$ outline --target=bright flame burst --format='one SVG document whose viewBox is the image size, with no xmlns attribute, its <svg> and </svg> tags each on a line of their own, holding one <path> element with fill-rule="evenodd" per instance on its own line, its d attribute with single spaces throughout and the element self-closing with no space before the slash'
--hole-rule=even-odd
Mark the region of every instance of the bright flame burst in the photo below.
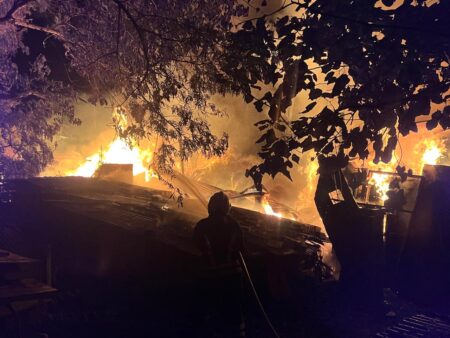
<svg viewBox="0 0 450 338">
<path fill-rule="evenodd" d="M 421 172 L 423 169 L 424 165 L 428 164 L 435 165 L 437 164 L 438 160 L 442 157 L 443 157 L 444 152 L 446 151 L 444 142 L 441 140 L 426 139 L 423 142 L 425 149 L 421 158 Z"/>
<path fill-rule="evenodd" d="M 75 170 L 65 173 L 69 176 L 75 176 L 92 177 L 102 163 L 125 164 L 133 164 L 133 175 L 135 176 L 144 173 L 146 182 L 156 175 L 154 173 L 151 169 L 148 169 L 153 157 L 153 153 L 148 150 L 143 150 L 136 146 L 130 147 L 123 139 L 115 139 L 106 149 L 105 151 L 100 151 L 87 158 L 87 160 Z"/>
<path fill-rule="evenodd" d="M 422 172 L 424 165 L 428 164 L 435 165 L 437 164 L 439 159 L 442 157 L 446 150 L 444 140 L 426 139 L 419 143 L 416 148 L 418 148 L 422 151 L 416 151 L 422 154 L 419 161 L 419 167 L 415 168 L 417 172 Z M 388 199 L 387 193 L 389 190 L 389 186 L 392 176 L 387 174 L 379 173 L 372 173 L 369 183 L 373 185 L 380 199 L 384 201 Z M 392 163 L 384 164 L 380 169 L 384 171 L 395 172 L 395 162 L 390 162 Z"/>
<path fill-rule="evenodd" d="M 380 199 L 384 201 L 388 199 L 387 193 L 389 189 L 390 180 L 392 176 L 386 174 L 378 173 L 372 173 L 369 183 L 373 185 L 374 186 L 376 191 L 380 197 Z"/>
<path fill-rule="evenodd" d="M 93 177 L 96 171 L 103 163 L 110 164 L 133 164 L 133 177 L 144 173 L 145 181 L 149 182 L 152 177 L 157 177 L 153 170 L 149 169 L 153 156 L 153 152 L 139 148 L 137 144 L 134 142 L 130 145 L 122 139 L 117 138 L 109 144 L 105 151 L 101 150 L 86 159 L 87 160 L 75 170 L 65 174 L 68 176 L 74 176 Z M 113 120 L 119 129 L 124 130 L 128 125 L 126 113 L 118 107 L 113 110 Z"/>
<path fill-rule="evenodd" d="M 261 204 L 264 210 L 265 214 L 281 218 L 284 216 L 280 213 L 275 212 L 269 202 L 266 196 L 264 195 L 262 199 Z"/>
</svg>

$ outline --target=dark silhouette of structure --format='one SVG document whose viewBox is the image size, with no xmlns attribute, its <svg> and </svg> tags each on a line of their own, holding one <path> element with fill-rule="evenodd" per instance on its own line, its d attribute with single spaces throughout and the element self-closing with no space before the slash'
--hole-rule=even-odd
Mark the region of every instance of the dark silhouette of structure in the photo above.
<svg viewBox="0 0 450 338">
<path fill-rule="evenodd" d="M 121 182 L 131 184 L 133 184 L 133 164 L 116 164 L 104 163 L 95 171 L 94 177 L 106 180 Z"/>
<path fill-rule="evenodd" d="M 380 278 L 382 241 L 382 226 L 383 214 L 379 210 L 359 207 L 355 200 L 345 177 L 340 170 L 333 173 L 320 175 L 315 196 L 315 201 L 317 208 L 341 266 L 341 274 L 340 279 L 344 286 L 351 290 L 352 296 L 356 302 L 365 301 L 377 305 L 381 303 L 382 297 L 382 286 Z M 334 194 L 340 197 L 333 198 Z"/>
</svg>

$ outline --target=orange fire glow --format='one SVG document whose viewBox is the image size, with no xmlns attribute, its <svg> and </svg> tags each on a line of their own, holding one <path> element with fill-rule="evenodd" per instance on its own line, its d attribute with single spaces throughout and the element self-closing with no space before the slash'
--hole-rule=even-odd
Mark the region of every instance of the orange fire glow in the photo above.
<svg viewBox="0 0 450 338">
<path fill-rule="evenodd" d="M 149 168 L 149 166 L 153 158 L 153 154 L 151 151 L 142 149 L 137 146 L 130 147 L 123 139 L 116 139 L 109 144 L 105 151 L 101 150 L 94 154 L 88 157 L 86 161 L 75 170 L 66 172 L 66 176 L 75 176 L 92 177 L 102 163 L 127 164 L 133 164 L 133 175 L 135 176 L 144 173 L 146 182 L 157 175 Z"/>
<path fill-rule="evenodd" d="M 424 148 L 421 159 L 420 164 L 420 173 L 423 169 L 424 165 L 429 164 L 434 165 L 438 164 L 439 159 L 442 158 L 446 150 L 444 142 L 441 140 L 430 139 L 426 139 L 417 146 Z"/>
<path fill-rule="evenodd" d="M 445 144 L 443 140 L 432 138 L 426 139 L 417 143 L 415 147 L 415 156 L 418 161 L 410 166 L 414 171 L 414 172 L 421 173 L 425 164 L 431 164 L 433 165 L 438 164 L 439 159 L 442 158 L 446 151 Z M 381 173 L 372 173 L 369 181 L 374 187 L 381 200 L 385 201 L 388 198 L 387 193 L 389 189 L 389 184 L 392 178 L 392 176 Z M 396 160 L 394 158 L 390 163 L 379 165 L 377 169 L 388 172 L 395 172 Z"/>
<path fill-rule="evenodd" d="M 387 193 L 389 189 L 389 184 L 392 178 L 390 175 L 388 175 L 380 173 L 373 173 L 369 181 L 369 183 L 373 185 L 374 186 L 377 193 L 380 197 L 380 199 L 384 201 L 388 199 Z"/>
<path fill-rule="evenodd" d="M 313 189 L 315 186 L 314 182 L 315 183 L 317 179 L 318 175 L 318 173 L 319 165 L 317 160 L 313 160 L 309 162 L 307 168 L 306 167 L 307 180 L 308 188 Z"/>
<path fill-rule="evenodd" d="M 262 206 L 264 210 L 265 214 L 277 217 L 277 218 L 281 218 L 284 216 L 280 213 L 278 213 L 274 211 L 268 200 L 266 196 L 263 196 L 261 203 Z"/>
<path fill-rule="evenodd" d="M 153 170 L 149 168 L 153 158 L 153 153 L 152 151 L 140 148 L 137 143 L 132 141 L 130 144 L 119 138 L 115 138 L 105 149 L 101 149 L 87 158 L 85 162 L 76 169 L 71 171 L 66 171 L 65 176 L 72 176 L 93 177 L 96 171 L 103 163 L 120 164 L 133 164 L 133 176 L 144 174 L 145 181 L 149 182 L 152 177 L 157 177 Z M 123 130 L 127 127 L 128 123 L 126 114 L 119 106 L 113 110 L 113 120 L 118 127 Z"/>
</svg>

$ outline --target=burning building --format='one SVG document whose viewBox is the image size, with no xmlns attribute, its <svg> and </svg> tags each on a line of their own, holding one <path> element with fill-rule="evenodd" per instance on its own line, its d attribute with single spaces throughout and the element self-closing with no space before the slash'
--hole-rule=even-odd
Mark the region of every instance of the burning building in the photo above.
<svg viewBox="0 0 450 338">
<path fill-rule="evenodd" d="M 11 192 L 11 203 L 1 205 L 2 225 L 2 247 L 29 256 L 44 259 L 51 252 L 54 283 L 59 286 L 71 280 L 75 281 L 86 278 L 94 280 L 123 280 L 132 284 L 149 283 L 154 286 L 182 285 L 196 276 L 196 272 L 201 266 L 200 254 L 192 242 L 193 226 L 207 212 L 198 199 L 185 198 L 183 209 L 170 197 L 171 193 L 98 178 L 65 177 L 61 178 L 40 178 L 8 182 L 8 188 Z M 244 233 L 249 265 L 255 267 L 264 267 L 263 279 L 268 278 L 272 270 L 276 270 L 279 278 L 329 278 L 330 270 L 322 260 L 321 246 L 327 241 L 326 235 L 317 227 L 233 206 L 231 214 L 240 223 Z M 269 284 L 270 292 L 279 293 L 280 284 Z"/>
</svg>

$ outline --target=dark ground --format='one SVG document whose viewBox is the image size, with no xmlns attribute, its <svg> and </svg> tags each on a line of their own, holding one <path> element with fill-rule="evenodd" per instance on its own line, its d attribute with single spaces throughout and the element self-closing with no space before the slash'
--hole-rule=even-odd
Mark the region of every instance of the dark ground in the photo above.
<svg viewBox="0 0 450 338">
<path fill-rule="evenodd" d="M 46 333 L 48 337 L 63 338 L 78 338 L 105 337 L 112 338 L 151 337 L 213 337 L 211 323 L 215 315 L 215 310 L 203 307 L 202 291 L 195 282 L 169 285 L 163 288 L 153 289 L 140 286 L 132 282 L 80 280 L 73 279 L 69 281 L 64 289 L 52 300 L 36 309 L 21 314 L 23 336 L 28 338 L 41 337 L 38 333 Z M 288 298 L 276 301 L 268 295 L 266 286 L 261 281 L 258 271 L 254 271 L 254 276 L 264 304 L 268 313 L 281 337 L 303 337 L 307 338 L 322 337 L 375 337 L 377 332 L 381 332 L 401 321 L 401 319 L 420 313 L 436 316 L 436 310 L 441 315 L 450 314 L 447 309 L 415 305 L 402 299 L 389 289 L 384 290 L 383 303 L 378 306 L 369 305 L 363 300 L 355 300 L 350 290 L 344 291 L 339 282 L 327 282 L 318 284 L 307 279 L 297 281 Z M 243 309 L 246 325 L 246 337 L 273 337 L 246 283 Z M 1 337 L 16 337 L 15 321 L 11 318 L 4 321 L 6 328 Z M 447 337 L 447 335 L 426 335 L 423 337 Z"/>
</svg>

